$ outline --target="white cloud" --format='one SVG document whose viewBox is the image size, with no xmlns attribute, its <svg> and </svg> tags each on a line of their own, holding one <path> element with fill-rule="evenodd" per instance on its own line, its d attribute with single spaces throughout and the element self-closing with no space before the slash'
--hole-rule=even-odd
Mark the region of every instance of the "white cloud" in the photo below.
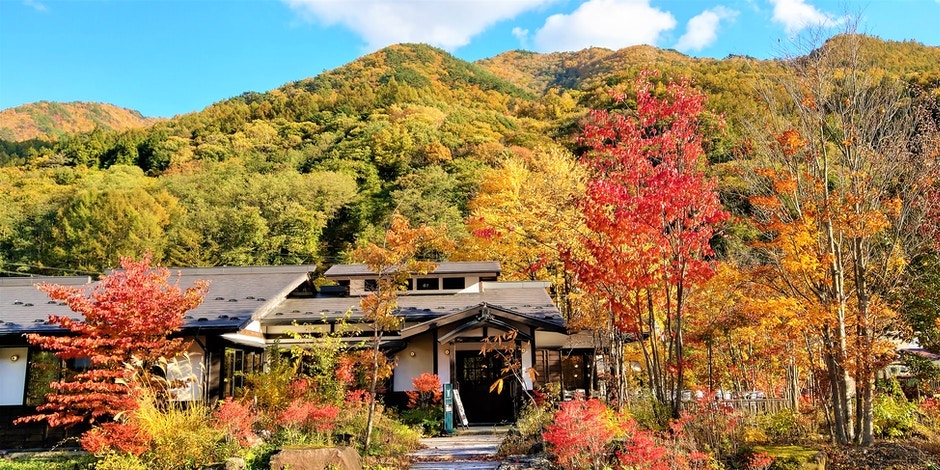
<svg viewBox="0 0 940 470">
<path fill-rule="evenodd" d="M 30 7 L 40 12 L 46 12 L 49 10 L 47 6 L 35 0 L 24 0 L 23 5 Z"/>
<path fill-rule="evenodd" d="M 648 0 L 588 0 L 570 14 L 557 14 L 549 17 L 542 28 L 534 34 L 535 49 L 542 52 L 571 51 L 592 47 L 601 47 L 616 49 L 639 44 L 656 44 L 661 33 L 675 28 L 676 21 L 672 14 L 651 6 Z"/>
<path fill-rule="evenodd" d="M 784 25 L 787 35 L 795 35 L 804 28 L 816 26 L 831 27 L 836 26 L 844 22 L 844 18 L 839 18 L 830 13 L 821 11 L 813 6 L 806 3 L 806 0 L 770 0 L 774 7 L 773 12 L 773 20 Z"/>
<path fill-rule="evenodd" d="M 391 44 L 407 42 L 427 43 L 450 51 L 469 43 L 472 37 L 482 32 L 497 22 L 513 18 L 521 13 L 551 2 L 552 0 L 452 0 L 440 1 L 418 0 L 360 0 L 354 1 L 332 0 L 283 0 L 293 9 L 313 20 L 329 25 L 342 25 L 360 36 L 372 51 Z"/>
<path fill-rule="evenodd" d="M 726 20 L 733 21 L 739 13 L 735 10 L 729 9 L 723 6 L 718 6 L 704 11 L 688 21 L 685 34 L 681 36 L 676 44 L 675 48 L 679 50 L 686 51 L 690 50 L 697 51 L 702 49 L 712 44 L 717 38 L 717 33 L 722 20 Z"/>
<path fill-rule="evenodd" d="M 512 32 L 513 36 L 517 38 L 521 45 L 523 49 L 527 48 L 528 46 L 529 30 L 519 27 L 513 27 Z"/>
</svg>

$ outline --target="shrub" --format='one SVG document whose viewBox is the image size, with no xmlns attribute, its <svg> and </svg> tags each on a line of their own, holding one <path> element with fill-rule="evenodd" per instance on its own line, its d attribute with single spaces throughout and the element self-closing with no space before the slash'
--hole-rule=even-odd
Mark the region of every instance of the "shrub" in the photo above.
<svg viewBox="0 0 940 470">
<path fill-rule="evenodd" d="M 638 422 L 632 419 L 628 419 L 622 425 L 624 436 L 616 453 L 617 459 L 621 466 L 633 470 L 684 470 L 710 468 L 713 463 L 709 455 L 698 450 L 695 442 L 685 433 L 683 420 L 678 420 L 671 422 L 669 431 L 659 432 L 642 429 L 638 426 Z"/>
<path fill-rule="evenodd" d="M 436 374 L 424 373 L 411 380 L 415 390 L 406 392 L 408 399 L 408 410 L 402 412 L 401 417 L 404 423 L 419 428 L 424 435 L 436 435 L 440 433 L 440 424 L 443 420 L 443 410 L 440 405 L 442 398 L 442 393 L 440 380 Z"/>
<path fill-rule="evenodd" d="M 151 398 L 141 401 L 139 408 L 131 419 L 139 426 L 143 434 L 149 437 L 148 448 L 140 457 L 151 467 L 170 470 L 179 469 L 198 468 L 228 457 L 231 450 L 224 452 L 222 444 L 225 439 L 225 432 L 214 426 L 212 408 L 201 402 L 184 403 L 172 402 L 160 405 Z"/>
<path fill-rule="evenodd" d="M 332 405 L 320 405 L 300 399 L 296 399 L 283 411 L 279 414 L 276 422 L 285 430 L 287 438 L 287 444 L 291 445 L 308 443 L 312 442 L 332 444 L 332 436 L 331 432 L 336 425 L 336 419 L 340 411 L 339 407 Z"/>
<path fill-rule="evenodd" d="M 257 414 L 249 405 L 237 400 L 230 399 L 221 402 L 213 414 L 215 424 L 223 431 L 228 439 L 234 441 L 239 447 L 249 447 L 259 439 L 254 431 L 254 427 L 258 420 Z"/>
<path fill-rule="evenodd" d="M 372 436 L 370 448 L 361 453 L 365 455 L 381 455 L 389 457 L 402 456 L 420 447 L 421 434 L 413 429 L 397 421 L 387 414 L 383 406 L 377 405 L 374 419 Z M 347 399 L 343 407 L 343 412 L 337 416 L 334 434 L 345 444 L 358 448 L 362 448 L 363 436 L 363 431 L 366 427 L 367 411 L 369 397 L 367 391 L 354 391 L 347 392 Z"/>
<path fill-rule="evenodd" d="M 788 408 L 785 408 L 776 412 L 763 415 L 758 418 L 758 424 L 760 429 L 768 439 L 773 442 L 784 443 L 791 443 L 799 441 L 802 437 L 810 434 L 810 425 L 799 412 L 793 410 Z"/>
<path fill-rule="evenodd" d="M 603 403 L 596 399 L 587 400 L 579 399 L 561 404 L 552 424 L 547 426 L 547 430 L 543 435 L 546 441 L 552 446 L 553 452 L 560 464 L 566 469 L 585 468 L 603 469 L 606 458 L 606 449 L 618 432 L 611 412 Z"/>
<path fill-rule="evenodd" d="M 115 453 L 109 453 L 95 464 L 95 470 L 148 470 L 148 467 L 138 456 L 134 455 Z"/>
<path fill-rule="evenodd" d="M 704 451 L 712 453 L 716 459 L 724 460 L 740 452 L 746 441 L 748 427 L 746 423 L 748 416 L 745 412 L 715 402 L 706 398 L 700 400 L 688 411 L 683 412 L 680 419 L 670 423 L 670 427 L 674 433 L 677 428 Z M 758 437 L 756 433 L 750 433 L 751 438 Z"/>
<path fill-rule="evenodd" d="M 893 378 L 879 383 L 878 392 L 875 397 L 873 408 L 874 420 L 873 424 L 874 432 L 877 436 L 893 438 L 903 437 L 912 433 L 917 423 L 918 407 L 906 399 L 897 381 Z"/>
</svg>

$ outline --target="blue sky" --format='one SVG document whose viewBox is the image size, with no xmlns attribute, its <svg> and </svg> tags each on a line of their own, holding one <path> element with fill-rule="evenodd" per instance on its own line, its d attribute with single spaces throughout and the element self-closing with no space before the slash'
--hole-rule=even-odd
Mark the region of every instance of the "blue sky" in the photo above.
<svg viewBox="0 0 940 470">
<path fill-rule="evenodd" d="M 212 103 L 248 91 L 265 91 L 342 65 L 389 44 L 404 42 L 428 43 L 471 61 L 514 49 L 550 52 L 597 46 L 616 49 L 642 43 L 677 49 L 691 56 L 721 58 L 733 53 L 764 58 L 780 57 L 792 39 L 820 27 L 839 31 L 847 14 L 861 18 L 860 31 L 890 40 L 914 40 L 930 46 L 940 46 L 940 0 L 359 0 L 0 0 L 0 110 L 39 100 L 105 102 L 137 110 L 148 116 L 169 116 L 200 110 Z"/>
</svg>

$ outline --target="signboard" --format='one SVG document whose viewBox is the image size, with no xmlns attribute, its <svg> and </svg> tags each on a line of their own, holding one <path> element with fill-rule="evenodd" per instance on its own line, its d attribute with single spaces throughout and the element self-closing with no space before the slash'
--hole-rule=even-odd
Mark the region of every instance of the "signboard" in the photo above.
<svg viewBox="0 0 940 470">
<path fill-rule="evenodd" d="M 443 386 L 444 421 L 444 433 L 451 434 L 455 433 L 453 415 L 453 391 L 452 384 L 446 382 Z"/>
<path fill-rule="evenodd" d="M 464 427 L 468 427 L 468 422 L 466 414 L 460 397 L 459 390 L 455 389 L 453 391 L 453 397 L 456 410 L 459 421 Z"/>
</svg>

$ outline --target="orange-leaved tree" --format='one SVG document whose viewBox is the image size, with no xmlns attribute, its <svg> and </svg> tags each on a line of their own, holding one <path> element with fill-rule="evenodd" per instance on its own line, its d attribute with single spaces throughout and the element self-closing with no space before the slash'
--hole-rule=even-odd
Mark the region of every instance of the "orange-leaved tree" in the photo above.
<svg viewBox="0 0 940 470">
<path fill-rule="evenodd" d="M 135 387 L 141 385 L 130 381 L 128 364 L 135 360 L 143 361 L 145 371 L 155 365 L 159 358 L 174 358 L 189 347 L 181 338 L 169 338 L 182 327 L 184 314 L 202 303 L 208 283 L 200 281 L 185 290 L 169 282 L 170 272 L 162 268 L 150 268 L 151 258 L 148 254 L 141 261 L 121 258 L 121 268 L 107 275 L 91 288 L 44 284 L 39 287 L 54 300 L 63 301 L 74 311 L 82 315 L 81 319 L 62 316 L 50 316 L 50 322 L 68 331 L 67 335 L 28 334 L 27 338 L 31 344 L 53 352 L 63 360 L 88 359 L 89 367 L 51 384 L 54 391 L 46 396 L 46 402 L 37 408 L 38 414 L 20 418 L 19 422 L 46 420 L 51 426 L 70 426 L 82 423 L 107 423 L 135 407 Z M 109 426 L 116 434 L 127 433 L 119 428 L 120 423 Z"/>
<path fill-rule="evenodd" d="M 705 173 L 706 165 L 700 119 L 705 112 L 705 97 L 687 81 L 669 81 L 659 89 L 651 82 L 652 72 L 644 72 L 633 84 L 635 109 L 629 112 L 593 111 L 580 139 L 588 149 L 581 159 L 593 173 L 581 207 L 590 233 L 584 240 L 587 256 L 577 262 L 579 276 L 586 288 L 604 296 L 621 329 L 639 337 L 649 337 L 648 348 L 641 342 L 653 393 L 661 402 L 670 404 L 674 416 L 678 416 L 680 391 L 684 385 L 684 317 L 688 292 L 696 284 L 710 277 L 713 271 L 706 258 L 712 254 L 710 242 L 717 229 L 728 217 L 719 200 L 716 185 Z M 625 96 L 615 96 L 618 102 L 625 102 Z"/>
<path fill-rule="evenodd" d="M 359 247 L 351 254 L 354 260 L 364 263 L 378 277 L 375 290 L 360 300 L 360 308 L 363 314 L 363 320 L 371 325 L 372 333 L 370 344 L 372 362 L 371 367 L 369 407 L 364 440 L 364 451 L 369 451 L 376 403 L 376 395 L 383 352 L 379 349 L 385 332 L 401 329 L 402 320 L 397 314 L 398 307 L 397 300 L 399 291 L 404 289 L 412 275 L 426 274 L 436 269 L 437 263 L 419 259 L 424 256 L 443 254 L 453 250 L 453 242 L 447 238 L 445 227 L 433 227 L 426 225 L 413 228 L 407 218 L 395 212 L 381 244 L 369 243 Z"/>
<path fill-rule="evenodd" d="M 876 370 L 889 363 L 894 347 L 887 338 L 900 331 L 896 300 L 899 288 L 907 282 L 908 263 L 926 251 L 938 228 L 930 216 L 937 213 L 936 187 L 940 170 L 936 162 L 940 147 L 935 101 L 896 77 L 887 76 L 862 46 L 866 38 L 851 30 L 797 60 L 786 61 L 788 73 L 778 75 L 776 87 L 765 90 L 765 102 L 777 118 L 766 120 L 753 130 L 756 153 L 752 205 L 766 237 L 759 247 L 776 276 L 775 285 L 782 293 L 799 301 L 813 332 L 813 338 L 821 344 L 830 386 L 829 390 L 833 438 L 840 443 L 870 444 L 873 440 L 873 401 Z"/>
</svg>

